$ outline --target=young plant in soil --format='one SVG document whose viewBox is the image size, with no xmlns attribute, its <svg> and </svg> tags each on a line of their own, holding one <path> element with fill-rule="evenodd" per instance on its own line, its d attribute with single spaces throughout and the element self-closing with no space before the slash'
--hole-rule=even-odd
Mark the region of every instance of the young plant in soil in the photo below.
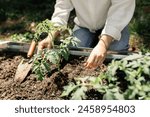
<svg viewBox="0 0 150 117">
<path fill-rule="evenodd" d="M 98 92 L 101 97 L 101 99 L 107 99 L 111 100 L 114 99 L 119 100 L 119 99 L 123 100 L 123 99 L 127 100 L 131 99 L 142 100 L 150 99 L 150 54 L 142 55 L 143 54 L 138 54 L 136 55 L 132 55 L 120 61 L 112 61 L 108 66 L 107 71 L 102 73 L 97 77 L 91 77 L 89 76 L 77 78 L 74 79 L 74 82 L 70 82 L 67 86 L 64 87 L 64 90 L 61 96 L 62 97 L 66 97 L 70 99 L 77 99 L 79 100 L 84 99 L 88 99 L 88 97 L 87 92 L 94 91 Z"/>
<path fill-rule="evenodd" d="M 51 72 L 53 68 L 58 68 L 56 69 L 60 70 L 60 64 L 64 58 L 67 61 L 69 57 L 69 47 L 70 45 L 74 46 L 78 46 L 77 45 L 78 40 L 74 37 L 73 36 L 71 29 L 68 28 L 63 26 L 57 26 L 56 28 L 55 24 L 48 20 L 46 20 L 41 23 L 37 25 L 36 29 L 35 38 L 36 40 L 34 41 L 39 41 L 39 39 L 43 37 L 40 36 L 44 36 L 51 35 L 52 38 L 52 34 L 51 32 L 59 31 L 59 38 L 54 40 L 60 43 L 57 45 L 55 45 L 55 41 L 53 41 L 53 48 L 51 49 L 45 49 L 41 52 L 37 53 L 34 57 L 33 71 L 37 76 L 39 80 L 43 80 L 46 75 L 47 74 Z"/>
</svg>

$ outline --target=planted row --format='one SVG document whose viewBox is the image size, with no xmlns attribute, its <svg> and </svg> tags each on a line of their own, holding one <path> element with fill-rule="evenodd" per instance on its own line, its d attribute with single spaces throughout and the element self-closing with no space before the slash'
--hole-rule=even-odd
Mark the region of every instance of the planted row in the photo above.
<svg viewBox="0 0 150 117">
<path fill-rule="evenodd" d="M 116 100 L 127 100 L 131 99 L 142 100 L 150 99 L 150 54 L 143 55 L 141 54 L 136 54 L 128 57 L 120 61 L 116 61 L 114 60 L 108 65 L 107 70 L 107 71 L 102 73 L 97 77 L 93 77 L 87 76 L 85 77 L 75 78 L 75 82 L 71 82 L 66 86 L 64 87 L 64 91 L 61 96 L 62 97 L 67 97 L 70 99 L 80 99 L 78 100 L 85 99 L 89 99 L 89 92 L 90 92 L 95 96 L 99 96 L 97 97 L 99 98 L 93 97 L 93 99 Z"/>
</svg>

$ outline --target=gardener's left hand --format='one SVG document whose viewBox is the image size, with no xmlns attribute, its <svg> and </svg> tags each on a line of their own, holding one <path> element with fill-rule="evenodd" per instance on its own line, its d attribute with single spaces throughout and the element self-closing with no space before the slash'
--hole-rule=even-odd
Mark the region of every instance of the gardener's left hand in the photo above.
<svg viewBox="0 0 150 117">
<path fill-rule="evenodd" d="M 100 41 L 98 43 L 93 49 L 90 55 L 85 64 L 84 64 L 86 68 L 96 68 L 100 65 L 102 64 L 105 59 L 107 53 L 107 49 L 109 46 L 112 40 L 112 37 L 107 35 L 103 35 L 105 36 L 101 37 Z"/>
<path fill-rule="evenodd" d="M 92 51 L 90 55 L 85 64 L 85 67 L 88 68 L 96 68 L 100 65 L 102 64 L 105 59 L 105 58 L 107 51 L 104 45 L 102 44 L 101 43 L 100 41 Z"/>
</svg>

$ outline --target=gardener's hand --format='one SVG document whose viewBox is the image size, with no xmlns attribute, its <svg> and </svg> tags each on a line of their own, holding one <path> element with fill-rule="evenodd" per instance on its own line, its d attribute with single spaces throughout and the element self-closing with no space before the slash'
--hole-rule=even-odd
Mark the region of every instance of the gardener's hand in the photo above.
<svg viewBox="0 0 150 117">
<path fill-rule="evenodd" d="M 57 32 L 52 32 L 51 36 L 50 34 L 43 40 L 38 43 L 38 52 L 42 51 L 44 48 L 48 48 L 51 49 L 52 48 L 54 39 L 59 35 L 59 34 L 58 30 Z"/>
<path fill-rule="evenodd" d="M 92 51 L 90 55 L 85 64 L 85 67 L 88 68 L 96 68 L 100 65 L 102 64 L 105 59 L 107 53 L 107 49 L 109 46 L 112 40 L 112 37 L 108 36 L 109 35 L 106 35 L 102 36 L 100 40 L 93 50 Z"/>
<path fill-rule="evenodd" d="M 38 51 L 41 51 L 45 48 L 50 48 L 48 49 L 52 48 L 52 37 L 48 35 L 46 38 L 38 43 Z"/>
<path fill-rule="evenodd" d="M 102 64 L 105 59 L 105 58 L 107 51 L 105 47 L 102 42 L 99 42 L 96 46 L 92 51 L 90 55 L 85 64 L 85 67 L 88 68 L 95 68 Z"/>
</svg>

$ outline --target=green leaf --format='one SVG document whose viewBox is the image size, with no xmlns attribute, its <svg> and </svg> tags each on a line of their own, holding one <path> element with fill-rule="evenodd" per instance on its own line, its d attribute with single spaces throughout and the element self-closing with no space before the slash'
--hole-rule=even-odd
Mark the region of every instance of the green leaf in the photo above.
<svg viewBox="0 0 150 117">
<path fill-rule="evenodd" d="M 48 59 L 51 63 L 55 64 L 58 64 L 60 60 L 60 57 L 57 51 L 49 51 L 51 52 L 45 54 L 47 54 L 47 61 Z"/>
<path fill-rule="evenodd" d="M 40 66 L 39 62 L 35 61 L 33 65 L 32 71 L 34 72 L 38 70 Z"/>
<path fill-rule="evenodd" d="M 38 80 L 42 81 L 44 79 L 44 75 L 40 73 L 37 75 L 38 79 Z"/>
<path fill-rule="evenodd" d="M 48 73 L 49 69 L 47 64 L 44 62 L 41 63 L 41 67 L 43 74 L 44 74 Z"/>
<path fill-rule="evenodd" d="M 43 65 L 44 65 L 46 71 L 50 71 L 50 65 L 45 61 L 43 61 Z"/>
<path fill-rule="evenodd" d="M 150 76 L 150 68 L 146 65 L 144 65 L 143 68 L 144 73 Z"/>
<path fill-rule="evenodd" d="M 116 66 L 112 66 L 109 68 L 109 72 L 111 72 L 111 74 L 113 77 L 116 73 L 117 68 L 118 70 L 118 65 L 114 65 Z"/>
<path fill-rule="evenodd" d="M 115 99 L 120 100 L 124 100 L 124 96 L 118 92 L 113 95 L 115 95 Z"/>
<path fill-rule="evenodd" d="M 117 88 L 107 89 L 107 90 L 104 96 L 103 95 L 103 99 L 110 100 L 123 100 L 124 98 L 124 96 L 123 95 L 119 93 L 119 89 L 116 87 Z"/>
<path fill-rule="evenodd" d="M 115 96 L 109 91 L 108 91 L 104 94 L 103 99 L 106 100 L 111 100 L 115 99 Z"/>
<path fill-rule="evenodd" d="M 69 59 L 69 52 L 68 48 L 63 48 L 65 49 L 60 49 L 60 52 L 64 59 L 67 60 Z"/>
<path fill-rule="evenodd" d="M 71 41 L 71 43 L 74 47 L 78 45 L 79 42 L 80 44 L 80 40 L 78 38 L 74 37 L 73 38 Z"/>
<path fill-rule="evenodd" d="M 43 80 L 44 78 L 44 76 L 40 70 L 40 68 L 36 70 L 35 73 L 38 79 L 39 80 Z"/>
<path fill-rule="evenodd" d="M 73 84 L 75 83 L 70 83 L 69 85 L 64 87 L 64 90 L 60 97 L 70 96 L 68 95 L 78 87 L 80 86 L 78 85 Z"/>
<path fill-rule="evenodd" d="M 72 98 L 70 99 L 75 100 L 79 100 L 86 99 L 86 95 L 85 92 L 87 91 L 87 87 L 83 86 L 79 87 L 78 87 L 74 93 L 72 93 Z"/>
<path fill-rule="evenodd" d="M 123 60 L 128 60 L 126 61 L 132 60 L 136 60 L 142 58 L 144 56 L 141 54 L 133 54 L 135 55 L 130 55 L 124 58 Z"/>
</svg>

